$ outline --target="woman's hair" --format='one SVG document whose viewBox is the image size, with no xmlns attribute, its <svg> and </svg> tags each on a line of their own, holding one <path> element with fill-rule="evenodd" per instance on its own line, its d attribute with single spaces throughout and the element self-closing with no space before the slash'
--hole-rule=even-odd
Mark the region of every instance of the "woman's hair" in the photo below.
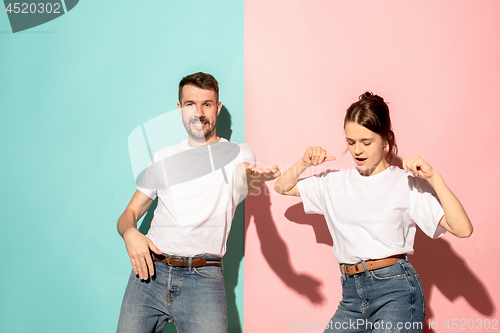
<svg viewBox="0 0 500 333">
<path fill-rule="evenodd" d="M 394 133 L 392 129 L 388 106 L 382 97 L 375 95 L 370 92 L 366 92 L 359 96 L 359 100 L 351 105 L 347 110 L 344 122 L 344 129 L 347 122 L 351 121 L 363 126 L 375 133 L 379 134 L 389 145 L 387 157 L 388 162 L 390 163 L 393 157 L 397 155 L 398 151 Z"/>
</svg>

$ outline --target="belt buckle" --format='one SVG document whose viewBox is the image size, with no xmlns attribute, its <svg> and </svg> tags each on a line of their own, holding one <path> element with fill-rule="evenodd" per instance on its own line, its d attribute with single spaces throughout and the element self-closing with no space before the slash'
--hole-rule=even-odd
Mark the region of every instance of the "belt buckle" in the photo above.
<svg viewBox="0 0 500 333">
<path fill-rule="evenodd" d="M 358 266 L 359 264 L 360 263 L 355 263 L 357 264 L 347 265 L 345 267 L 345 271 L 347 274 L 347 275 L 351 277 L 352 276 L 362 273 L 362 271 L 360 271 Z M 349 268 L 350 267 L 351 267 L 354 266 L 355 272 L 351 274 Z"/>
<path fill-rule="evenodd" d="M 350 277 L 356 274 L 355 272 L 355 274 L 351 274 L 349 268 L 349 267 L 353 265 L 343 265 L 343 272 Z"/>
<path fill-rule="evenodd" d="M 173 257 L 169 256 L 166 261 L 166 264 L 170 266 L 171 266 L 170 261 L 170 259 Z"/>
<path fill-rule="evenodd" d="M 182 259 L 175 256 L 169 256 L 166 261 L 167 265 L 174 267 L 182 267 L 184 266 L 175 263 L 176 258 L 178 260 L 182 260 Z M 171 263 L 171 259 L 175 261 Z"/>
</svg>

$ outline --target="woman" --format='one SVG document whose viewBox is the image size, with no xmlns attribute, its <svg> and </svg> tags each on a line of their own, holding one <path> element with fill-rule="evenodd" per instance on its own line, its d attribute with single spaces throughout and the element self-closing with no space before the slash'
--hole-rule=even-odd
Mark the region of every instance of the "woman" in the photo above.
<svg viewBox="0 0 500 333">
<path fill-rule="evenodd" d="M 344 122 L 344 129 L 348 149 L 356 164 L 357 168 L 325 173 L 298 181 L 300 176 L 308 167 L 336 159 L 320 147 L 309 147 L 303 156 L 276 181 L 274 189 L 282 195 L 302 196 L 305 212 L 324 215 L 333 239 L 333 252 L 341 268 L 342 300 L 325 331 L 370 332 L 374 331 L 401 332 L 422 332 L 424 317 L 424 297 L 419 278 L 405 254 L 413 254 L 413 244 L 417 224 L 429 237 L 438 238 L 447 230 L 458 237 L 467 237 L 471 235 L 473 227 L 462 205 L 444 182 L 440 174 L 418 156 L 403 161 L 403 170 L 388 163 L 397 153 L 397 147 L 390 119 L 388 106 L 380 96 L 366 92 L 348 108 Z"/>
</svg>

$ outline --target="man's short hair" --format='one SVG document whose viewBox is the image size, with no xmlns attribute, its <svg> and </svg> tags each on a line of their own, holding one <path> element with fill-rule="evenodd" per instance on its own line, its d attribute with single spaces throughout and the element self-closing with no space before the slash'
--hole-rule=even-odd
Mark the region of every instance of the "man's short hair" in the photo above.
<svg viewBox="0 0 500 333">
<path fill-rule="evenodd" d="M 179 90 L 178 94 L 179 102 L 182 103 L 182 90 L 185 85 L 192 85 L 201 89 L 212 90 L 216 93 L 216 102 L 218 102 L 219 92 L 218 82 L 212 75 L 200 72 L 183 77 L 179 84 Z"/>
</svg>

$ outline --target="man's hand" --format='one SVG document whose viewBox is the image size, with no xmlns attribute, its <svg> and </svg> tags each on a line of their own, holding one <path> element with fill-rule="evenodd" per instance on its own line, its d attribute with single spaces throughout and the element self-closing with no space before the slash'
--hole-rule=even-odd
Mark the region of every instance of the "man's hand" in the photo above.
<svg viewBox="0 0 500 333">
<path fill-rule="evenodd" d="M 249 164 L 245 162 L 245 174 L 247 183 L 248 193 L 249 195 L 257 193 L 262 184 L 263 184 L 267 181 L 273 180 L 277 178 L 281 175 L 281 172 L 275 164 L 272 168 L 254 168 Z"/>
<path fill-rule="evenodd" d="M 135 274 L 142 280 L 148 280 L 149 276 L 154 276 L 154 265 L 150 254 L 150 250 L 160 256 L 163 252 L 157 248 L 150 239 L 145 236 L 135 228 L 130 228 L 123 234 L 123 238 L 126 244 L 126 248 L 131 261 L 132 267 Z"/>
</svg>

